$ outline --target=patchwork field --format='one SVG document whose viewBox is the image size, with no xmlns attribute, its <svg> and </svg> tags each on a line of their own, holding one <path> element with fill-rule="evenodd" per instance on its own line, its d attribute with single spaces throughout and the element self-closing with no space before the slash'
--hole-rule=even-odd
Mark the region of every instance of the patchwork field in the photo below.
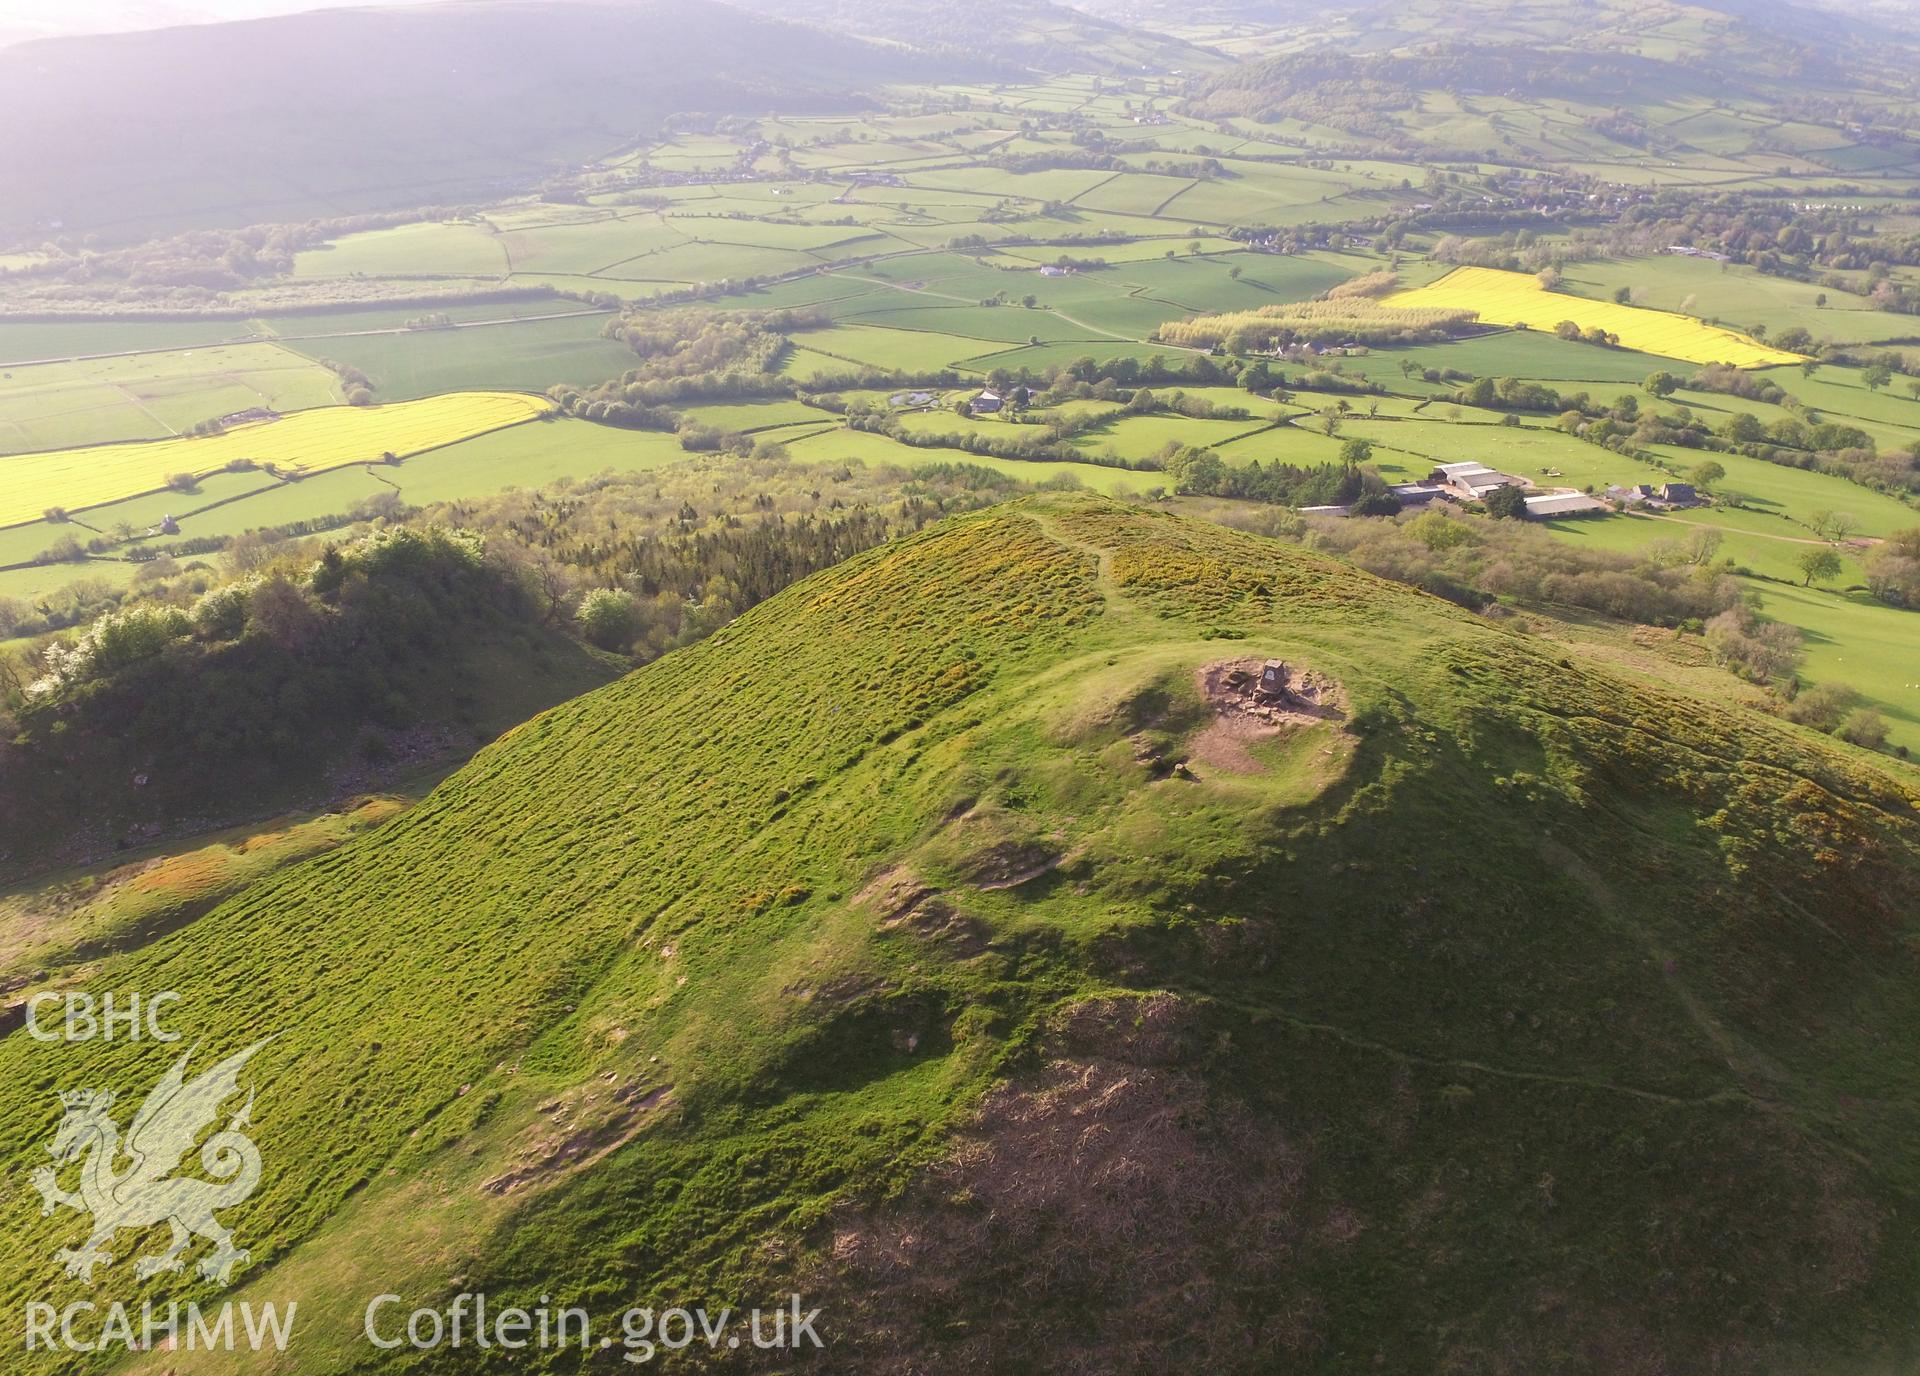
<svg viewBox="0 0 1920 1376">
<path fill-rule="evenodd" d="M 234 344 L 15 366 L 0 370 L 0 455 L 122 440 L 154 439 L 177 434 L 201 422 L 253 408 L 290 412 L 342 402 L 339 380 L 314 360 L 274 343 Z"/>
<path fill-rule="evenodd" d="M 550 414 L 553 405 L 543 398 L 513 393 L 455 393 L 422 400 L 370 407 L 322 407 L 268 421 L 238 426 L 217 435 L 36 453 L 0 459 L 0 527 L 38 520 L 48 507 L 79 511 L 165 487 L 173 478 L 200 478 L 237 464 L 274 467 L 292 473 L 315 474 L 347 465 L 380 461 L 387 452 L 401 458 Z"/>
<path fill-rule="evenodd" d="M 1559 322 L 1569 319 L 1584 329 L 1599 328 L 1617 336 L 1623 348 L 1701 364 L 1721 362 L 1743 367 L 1760 367 L 1798 362 L 1800 356 L 1769 347 L 1732 330 L 1710 326 L 1693 317 L 1548 292 L 1532 275 L 1485 268 L 1461 266 L 1432 284 L 1386 296 L 1382 303 L 1404 309 L 1474 310 L 1483 322 L 1551 332 Z"/>
<path fill-rule="evenodd" d="M 1825 290 L 1816 284 L 1762 273 L 1744 265 L 1710 265 L 1685 255 L 1665 255 L 1570 264 L 1564 271 L 1564 290 L 1603 300 L 1610 299 L 1622 287 L 1631 292 L 1634 304 L 1723 322 L 1747 332 L 1761 326 L 1772 332 L 1798 326 L 1817 337 L 1847 342 L 1887 338 L 1901 332 L 1893 318 L 1874 309 L 1864 297 Z"/>
<path fill-rule="evenodd" d="M 557 384 L 589 385 L 616 376 L 634 363 L 632 352 L 623 344 L 603 337 L 604 313 L 587 313 L 447 329 L 411 330 L 395 333 L 342 334 L 290 341 L 288 347 L 315 359 L 328 359 L 365 372 L 381 401 L 414 399 L 451 391 L 480 390 L 543 391 Z"/>
<path fill-rule="evenodd" d="M 968 359 L 1005 349 L 1005 343 L 917 330 L 893 330 L 864 325 L 851 325 L 840 328 L 808 332 L 795 336 L 798 347 L 793 350 L 786 372 L 803 380 L 861 369 L 880 368 L 936 371 L 962 365 Z"/>
</svg>

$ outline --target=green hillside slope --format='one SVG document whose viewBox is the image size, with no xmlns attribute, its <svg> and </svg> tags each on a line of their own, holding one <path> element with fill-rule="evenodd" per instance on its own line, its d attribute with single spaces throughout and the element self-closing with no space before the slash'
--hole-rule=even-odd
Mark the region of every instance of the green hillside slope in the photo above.
<svg viewBox="0 0 1920 1376">
<path fill-rule="evenodd" d="M 1913 775 L 1767 718 L 1622 676 L 1331 559 L 1175 516 L 1080 496 L 1043 496 L 948 522 L 804 581 L 709 639 L 513 730 L 403 817 L 255 887 L 177 934 L 99 967 L 89 988 L 180 992 L 169 1016 L 207 1063 L 275 1033 L 248 1070 L 264 1173 L 258 1193 L 223 1217 L 252 1254 L 230 1297 L 301 1305 L 287 1355 L 134 1359 L 143 1371 L 471 1370 L 473 1351 L 380 1352 L 360 1334 L 371 1296 L 581 1304 L 609 1334 L 631 1304 L 773 1304 L 793 1290 L 818 1307 L 831 1369 L 859 1371 L 1892 1371 L 1911 1367 L 1920 1272 L 1920 1111 L 1910 1070 L 1920 1052 L 1920 790 Z M 55 1090 L 110 1085 L 127 1115 L 179 1050 L 147 1043 L 50 1045 L 0 1040 L 0 1305 L 221 1294 L 199 1279 L 135 1280 L 131 1260 L 166 1238 L 122 1234 L 89 1290 L 52 1260 L 85 1233 L 71 1211 L 43 1220 L 29 1180 L 60 1117 Z M 1277 655 L 1308 690 L 1274 720 L 1234 691 L 1229 671 Z M 521 1370 L 623 1370 L 615 1352 L 518 1353 Z M 17 1353 L 20 1370 L 76 1370 L 74 1358 Z"/>
</svg>

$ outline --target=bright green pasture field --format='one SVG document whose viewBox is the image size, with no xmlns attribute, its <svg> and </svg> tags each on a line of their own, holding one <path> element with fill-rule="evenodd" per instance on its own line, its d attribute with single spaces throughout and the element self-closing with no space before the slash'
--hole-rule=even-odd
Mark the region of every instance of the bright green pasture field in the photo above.
<svg viewBox="0 0 1920 1376">
<path fill-rule="evenodd" d="M 1822 368 L 1810 379 L 1794 368 L 1766 369 L 1767 375 L 1791 394 L 1819 410 L 1829 419 L 1862 421 L 1863 428 L 1890 427 L 1903 434 L 1901 442 L 1920 437 L 1920 404 L 1907 389 L 1908 379 L 1896 377 L 1892 385 L 1872 393 L 1864 385 L 1862 370 L 1829 366 Z M 1744 404 L 1733 398 L 1722 399 L 1735 407 Z"/>
<path fill-rule="evenodd" d="M 1756 512 L 1717 508 L 1703 508 L 1662 515 L 1629 512 L 1605 518 L 1566 519 L 1544 523 L 1564 538 L 1591 547 L 1635 554 L 1657 543 L 1686 541 L 1699 529 L 1717 530 L 1723 537 L 1716 558 L 1732 561 L 1737 569 L 1770 578 L 1799 582 L 1803 578 L 1794 561 L 1816 543 L 1802 528 L 1785 519 Z M 1859 581 L 1862 571 L 1857 557 L 1844 554 L 1845 571 L 1836 583 L 1843 587 Z"/>
<path fill-rule="evenodd" d="M 1164 248 L 1168 236 L 1206 239 L 1216 232 L 1192 220 L 1171 216 L 1157 217 L 1078 206 L 1067 206 L 1035 221 L 1026 222 L 1027 232 L 1035 234 L 1054 234 L 1068 232 L 1084 234 L 1121 235 L 1162 241 Z M 1089 256 L 1102 256 L 1094 249 Z"/>
<path fill-rule="evenodd" d="M 1301 405 L 1280 406 L 1270 398 L 1255 395 L 1239 387 L 1228 385 L 1203 386 L 1176 385 L 1151 388 L 1157 398 L 1167 399 L 1177 395 L 1196 400 L 1203 400 L 1219 407 L 1242 409 L 1258 423 L 1272 420 L 1276 412 L 1284 410 L 1288 414 L 1299 414 L 1311 408 Z"/>
<path fill-rule="evenodd" d="M 337 378 L 313 361 L 275 343 L 229 345 L 11 368 L 0 377 L 0 454 L 170 436 L 205 420 L 257 407 L 285 412 L 341 402 Z"/>
<path fill-rule="evenodd" d="M 84 581 L 101 581 L 116 589 L 131 585 L 138 566 L 124 561 L 97 559 L 83 563 L 38 566 L 0 571 L 0 598 L 16 598 L 33 603 L 75 582 Z"/>
<path fill-rule="evenodd" d="M 235 536 L 251 530 L 348 513 L 363 502 L 393 492 L 400 481 L 398 470 L 382 467 L 378 473 L 364 465 L 330 470 L 295 484 L 282 484 L 266 488 L 233 502 L 197 514 L 177 517 L 182 536 L 156 536 L 140 543 L 163 546 L 174 539 Z"/>
<path fill-rule="evenodd" d="M 1856 343 L 1909 333 L 1897 317 L 1873 310 L 1863 298 L 1776 276 L 1761 274 L 1752 268 L 1677 255 L 1658 255 L 1645 258 L 1574 263 L 1564 270 L 1567 289 L 1585 296 L 1609 301 L 1621 286 L 1633 289 L 1637 305 L 1682 312 L 1744 330 L 1761 323 L 1772 333 L 1797 325 L 1816 337 Z M 1823 293 L 1829 300 L 1824 309 L 1814 303 Z"/>
<path fill-rule="evenodd" d="M 66 536 L 84 543 L 98 535 L 138 541 L 170 514 L 186 529 L 192 521 L 207 518 L 194 516 L 296 485 L 284 484 L 261 472 L 235 473 L 221 472 L 202 478 L 190 494 L 171 491 L 155 492 L 90 509 L 69 522 L 57 525 L 42 520 L 0 532 L 0 564 L 31 558 Z M 182 537 L 156 536 L 161 543 Z M 96 568 L 111 561 L 104 559 L 95 561 Z"/>
<path fill-rule="evenodd" d="M 643 303 L 662 294 L 679 292 L 693 284 L 676 280 L 646 280 L 572 274 L 540 273 L 521 273 L 508 280 L 513 287 L 547 287 L 564 292 L 608 294 L 630 304 Z"/>
<path fill-rule="evenodd" d="M 1151 415 L 1121 418 L 1094 427 L 1074 437 L 1073 447 L 1091 455 L 1112 453 L 1127 459 L 1137 460 L 1151 457 L 1169 443 L 1185 446 L 1211 447 L 1261 431 L 1268 424 L 1264 417 L 1245 420 L 1200 420 L 1174 415 Z"/>
<path fill-rule="evenodd" d="M 248 321 L 187 321 L 103 320 L 72 322 L 0 322 L 0 365 L 71 359 L 95 355 L 162 349 L 180 349 L 198 347 L 246 337 L 252 332 Z"/>
<path fill-rule="evenodd" d="M 1063 343 L 1013 348 L 971 360 L 969 367 L 987 371 L 1002 367 L 1015 371 L 1025 368 L 1034 376 L 1041 376 L 1050 368 L 1067 366 L 1089 357 L 1099 363 L 1108 363 L 1121 358 L 1129 358 L 1144 362 L 1159 359 L 1170 363 L 1179 361 L 1188 356 L 1185 352 L 1165 346 L 1116 341 L 1091 341 L 1086 343 Z"/>
<path fill-rule="evenodd" d="M 897 418 L 904 429 L 917 435 L 942 436 L 971 433 L 1002 439 L 1037 438 L 1044 433 L 1040 428 L 1016 422 L 999 415 L 962 416 L 949 409 L 944 398 L 932 410 L 904 412 Z M 951 395 L 972 395 L 971 388 Z"/>
<path fill-rule="evenodd" d="M 1113 175 L 1075 198 L 1074 205 L 1088 209 L 1115 211 L 1152 216 L 1159 207 L 1193 185 L 1191 178 L 1158 175 L 1139 172 L 1126 172 Z"/>
<path fill-rule="evenodd" d="M 708 214 L 689 209 L 671 213 L 666 223 L 692 240 L 726 244 L 816 252 L 852 241 L 873 239 L 873 229 L 858 225 L 795 224 Z"/>
<path fill-rule="evenodd" d="M 788 444 L 790 456 L 805 462 L 835 463 L 856 460 L 872 466 L 888 465 L 911 469 L 946 464 L 966 464 L 988 468 L 1026 482 L 1038 482 L 1067 477 L 1092 490 L 1114 494 L 1143 492 L 1166 485 L 1165 474 L 1061 462 L 1025 462 L 971 454 L 958 449 L 922 448 L 901 444 L 877 434 L 839 429 Z"/>
<path fill-rule="evenodd" d="M 769 287 L 735 291 L 705 299 L 714 309 L 768 311 L 830 305 L 836 311 L 887 289 L 840 274 L 819 273 Z"/>
<path fill-rule="evenodd" d="M 1353 190 L 1388 184 L 1396 185 L 1407 173 L 1407 169 L 1395 167 L 1389 172 L 1386 164 L 1354 163 L 1352 171 L 1325 170 L 1293 164 L 1276 164 L 1228 157 L 1221 160 L 1223 166 L 1233 175 L 1228 181 L 1212 183 L 1226 189 L 1293 203 L 1314 202 L 1342 196 Z"/>
<path fill-rule="evenodd" d="M 821 330 L 809 331 L 793 336 L 796 346 L 784 371 L 799 378 L 845 370 L 847 360 L 870 367 L 925 372 L 943 369 L 1005 347 L 1003 342 L 920 331 L 892 330 L 863 325 L 850 325 Z M 804 354 L 825 358 L 824 365 L 816 365 L 799 358 Z"/>
<path fill-rule="evenodd" d="M 795 150 L 793 163 L 803 169 L 863 169 L 917 162 L 943 153 L 950 158 L 951 152 L 934 144 L 916 141 L 900 142 L 849 142 L 827 143 Z"/>
<path fill-rule="evenodd" d="M 520 202 L 495 207 L 486 212 L 480 227 L 489 232 L 499 234 L 528 229 L 602 221 L 612 214 L 644 214 L 648 212 L 631 207 L 613 208 L 585 205 L 538 202 Z"/>
<path fill-rule="evenodd" d="M 691 236 L 677 224 L 666 222 L 652 212 L 629 212 L 619 217 L 561 225 L 536 226 L 502 233 L 497 239 L 513 272 L 591 273 L 686 243 Z"/>
<path fill-rule="evenodd" d="M 1561 340 L 1544 329 L 1508 330 L 1457 341 L 1402 350 L 1377 350 L 1369 357 L 1387 361 L 1397 376 L 1399 359 L 1405 356 L 1424 366 L 1457 369 L 1477 376 L 1522 378 L 1550 383 L 1617 382 L 1637 385 L 1651 373 L 1666 370 L 1688 377 L 1695 369 L 1693 365 L 1653 355 Z"/>
<path fill-rule="evenodd" d="M 1276 186 L 1271 189 L 1251 186 L 1241 181 L 1201 181 L 1177 197 L 1158 212 L 1165 218 L 1202 225 L 1280 225 L 1350 218 L 1349 207 L 1357 214 L 1365 214 L 1367 202 L 1349 196 L 1324 199 L 1305 188 L 1298 192 Z"/>
<path fill-rule="evenodd" d="M 1343 440 L 1337 437 L 1330 438 L 1319 430 L 1292 425 L 1265 430 L 1215 447 L 1220 456 L 1229 463 L 1241 465 L 1256 461 L 1266 465 L 1281 463 L 1308 466 L 1338 461 Z"/>
<path fill-rule="evenodd" d="M 96 533 L 128 539 L 157 526 L 167 514 L 183 520 L 191 513 L 284 486 L 267 474 L 257 472 L 217 473 L 201 479 L 192 493 L 166 492 L 150 493 L 91 509 L 64 525 L 42 521 L 0 532 L 0 563 L 12 563 L 33 557 L 67 535 L 84 543 Z"/>
<path fill-rule="evenodd" d="M 1173 237 L 1160 237 L 1092 247 L 1066 242 L 1006 246 L 999 251 L 1003 256 L 1039 264 L 1053 263 L 1061 256 L 1102 259 L 1112 265 L 1162 259 L 1166 250 L 1172 247 L 1185 256 L 1192 236 L 1178 234 Z M 1238 241 L 1205 234 L 1199 239 L 1204 253 L 1245 253 L 1244 245 Z M 1248 255 L 1242 261 L 1257 261 L 1261 255 Z"/>
<path fill-rule="evenodd" d="M 693 284 L 746 277 L 779 275 L 817 265 L 821 260 L 796 250 L 711 242 L 679 244 L 601 269 L 595 276 L 617 281 L 661 281 Z"/>
<path fill-rule="evenodd" d="M 1099 275 L 1103 280 L 1110 275 L 1138 293 L 1198 312 L 1237 310 L 1302 301 L 1369 269 L 1367 261 L 1327 255 L 1290 256 L 1252 253 L 1188 256 L 1183 251 L 1171 259 L 1128 264 Z"/>
<path fill-rule="evenodd" d="M 702 424 L 730 432 L 750 432 L 804 423 L 834 425 L 839 423 L 839 416 L 794 400 L 764 400 L 711 405 L 696 405 L 683 410 L 683 414 Z"/>
<path fill-rule="evenodd" d="M 635 155 L 633 161 L 643 160 L 659 165 L 721 161 L 723 165 L 739 157 L 746 149 L 747 145 L 736 139 L 716 136 L 708 137 L 693 135 L 676 138 L 671 142 L 647 149 Z"/>
<path fill-rule="evenodd" d="M 372 380 L 380 400 L 410 399 L 458 390 L 508 390 L 543 391 L 557 384 L 589 385 L 616 377 L 637 363 L 630 348 L 601 334 L 607 316 L 594 314 L 505 324 L 316 339 L 288 345 L 314 358 L 325 358 L 358 368 Z"/>
<path fill-rule="evenodd" d="M 1036 337 L 1044 343 L 1111 338 L 1050 311 L 1026 308 L 1015 304 L 998 307 L 973 306 L 956 303 L 941 304 L 937 299 L 892 290 L 833 311 L 837 319 L 896 329 L 922 331 L 996 341 L 1003 344 L 1023 344 Z"/>
<path fill-rule="evenodd" d="M 1813 588 L 1794 586 L 1802 579 L 1791 561 L 1809 545 L 1766 537 L 1766 526 L 1789 533 L 1793 526 L 1739 512 L 1682 512 L 1679 521 L 1633 516 L 1547 522 L 1557 536 L 1584 548 L 1636 552 L 1658 541 L 1688 538 L 1696 524 L 1728 531 L 1719 553 L 1742 567 L 1787 582 L 1745 579 L 1766 614 L 1801 630 L 1805 653 L 1803 676 L 1811 684 L 1838 683 L 1853 687 L 1888 716 L 1892 742 L 1920 751 L 1920 639 L 1915 613 L 1886 607 L 1857 590 L 1860 566 L 1851 556 L 1843 560 L 1845 571 L 1834 584 Z M 1726 523 L 1747 515 L 1740 529 Z"/>
<path fill-rule="evenodd" d="M 34 559 L 52 547 L 64 537 L 71 537 L 83 543 L 92 537 L 92 531 L 85 527 L 68 524 L 57 525 L 47 521 L 38 521 L 30 524 L 0 530 L 0 565 L 20 564 Z"/>
<path fill-rule="evenodd" d="M 1717 487 L 1745 495 L 1750 506 L 1804 523 L 1813 512 L 1826 511 L 1854 516 L 1861 535 L 1882 537 L 1920 524 L 1920 511 L 1884 494 L 1867 489 L 1840 477 L 1783 466 L 1737 454 L 1706 454 L 1664 446 L 1652 447 L 1665 458 L 1685 468 L 1709 458 L 1724 465 L 1726 477 Z"/>
<path fill-rule="evenodd" d="M 1761 609 L 1765 614 L 1796 626 L 1804 633 L 1804 676 L 1813 683 L 1840 683 L 1854 687 L 1887 715 L 1891 742 L 1920 751 L 1920 628 L 1915 627 L 1916 614 L 1881 605 L 1863 592 L 1843 592 L 1770 584 L 1759 586 Z"/>
<path fill-rule="evenodd" d="M 504 276 L 510 267 L 500 238 L 481 226 L 468 223 L 415 223 L 346 236 L 320 248 L 296 254 L 293 275 L 302 278 L 332 278 L 354 276 Z"/>
<path fill-rule="evenodd" d="M 1374 415 L 1404 419 L 1444 421 L 1455 424 L 1501 424 L 1502 414 L 1432 397 L 1370 396 L 1347 398 L 1356 416 L 1366 418 Z M 1326 395 L 1312 392 L 1299 393 L 1299 401 L 1311 410 L 1320 410 L 1330 400 Z M 1344 372 L 1355 372 L 1351 367 Z"/>
<path fill-rule="evenodd" d="M 404 329 L 409 321 L 431 314 L 443 315 L 456 322 L 511 320 L 586 312 L 592 309 L 584 303 L 570 298 L 533 296 L 516 299 L 426 306 L 412 305 L 263 315 L 248 324 L 261 328 L 281 341 L 375 330 Z"/>
<path fill-rule="evenodd" d="M 1033 173 L 1007 173 L 991 167 L 967 167 L 942 170 L 920 170 L 908 175 L 909 186 L 936 191 L 968 191 L 1000 197 L 1024 198 L 1040 202 L 1070 201 L 1111 177 L 1111 172 L 1070 169 L 1056 169 Z"/>
<path fill-rule="evenodd" d="M 484 495 L 511 487 L 534 488 L 565 478 L 586 478 L 602 472 L 643 472 L 689 457 L 673 436 L 659 432 L 624 430 L 568 417 L 495 431 L 409 460 L 394 471 L 381 470 L 395 480 L 407 502 L 421 504 Z"/>
<path fill-rule="evenodd" d="M 963 234 L 977 234 L 988 240 L 1009 238 L 1012 232 L 1008 227 L 959 218 L 923 219 L 913 212 L 882 212 L 876 209 L 872 223 L 875 232 L 884 234 L 889 247 L 878 250 L 884 252 L 919 250 L 928 251 L 941 249 L 953 238 Z"/>
<path fill-rule="evenodd" d="M 1392 392 L 1412 398 L 1408 405 L 1421 400 L 1432 400 L 1439 406 L 1439 399 L 1458 390 L 1460 382 L 1426 383 L 1417 372 L 1409 378 L 1399 368 L 1399 359 L 1410 358 L 1423 368 L 1440 366 L 1436 357 L 1414 354 L 1411 350 L 1387 351 L 1376 350 L 1367 355 L 1326 359 L 1310 368 L 1306 365 L 1290 362 L 1277 365 L 1275 370 L 1285 374 L 1293 382 L 1297 382 L 1309 371 L 1327 371 L 1339 376 L 1376 382 Z M 1361 412 L 1376 399 L 1381 400 L 1383 413 L 1387 413 L 1388 399 L 1371 396 L 1349 396 L 1348 400 Z"/>
<path fill-rule="evenodd" d="M 767 181 L 755 183 L 734 183 L 722 187 L 706 186 L 652 189 L 648 194 L 665 196 L 674 202 L 674 209 L 690 209 L 724 214 L 732 212 L 753 215 L 788 213 L 799 207 L 829 202 L 839 189 L 833 186 L 796 181 Z"/>
<path fill-rule="evenodd" d="M 931 249 L 924 252 L 908 254 L 846 270 L 848 280 L 870 280 L 901 284 L 939 285 L 943 291 L 958 291 L 972 299 L 981 299 L 1009 285 L 1007 274 L 979 267 L 962 253 Z"/>
<path fill-rule="evenodd" d="M 1364 261 L 1312 256 L 1289 257 L 1242 253 L 1139 260 L 1061 278 L 978 266 L 958 254 L 931 253 L 867 265 L 844 274 L 848 280 L 873 279 L 921 285 L 928 291 L 973 302 L 1005 291 L 1016 300 L 1027 294 L 1087 327 L 1139 340 L 1166 321 L 1214 310 L 1239 309 L 1304 300 L 1366 269 Z M 1242 269 L 1239 280 L 1230 275 L 1235 267 Z"/>
<path fill-rule="evenodd" d="M 65 535 L 84 541 L 92 533 L 83 528 L 40 521 L 0 530 L 0 565 L 24 563 L 35 558 L 50 548 Z"/>
<path fill-rule="evenodd" d="M 1920 439 L 1920 406 L 1903 397 L 1871 396 L 1862 388 L 1836 386 L 1821 391 L 1835 403 L 1815 407 L 1820 420 L 1855 426 L 1870 436 L 1881 450 L 1902 449 Z M 1672 395 L 1671 404 L 1687 406 L 1698 419 L 1717 428 L 1735 413 L 1748 413 L 1769 424 L 1792 416 L 1786 407 L 1726 395 L 1683 388 Z M 1778 381 L 1794 395 L 1806 402 L 1809 382 L 1795 370 L 1779 370 Z M 1904 425 L 1884 417 L 1897 416 L 1903 407 L 1911 412 Z M 1846 408 L 1858 405 L 1858 412 Z"/>
</svg>

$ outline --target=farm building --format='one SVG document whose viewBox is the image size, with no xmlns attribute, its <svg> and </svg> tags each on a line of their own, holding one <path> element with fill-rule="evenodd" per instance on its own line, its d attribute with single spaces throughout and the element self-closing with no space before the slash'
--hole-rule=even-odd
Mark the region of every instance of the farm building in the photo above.
<svg viewBox="0 0 1920 1376">
<path fill-rule="evenodd" d="M 1466 500 L 1479 501 L 1495 489 L 1506 486 L 1526 486 L 1523 479 L 1496 471 L 1476 462 L 1461 462 L 1439 465 L 1428 478 L 1428 483 L 1444 485 L 1453 494 Z"/>
<path fill-rule="evenodd" d="M 1309 516 L 1346 517 L 1350 515 L 1351 507 L 1344 505 L 1324 505 L 1298 508 L 1299 514 Z"/>
<path fill-rule="evenodd" d="M 995 390 L 984 390 L 971 402 L 971 410 L 976 413 L 995 413 L 1001 410 L 1004 404 L 1004 400 Z"/>
<path fill-rule="evenodd" d="M 1071 269 L 1055 264 L 1048 264 L 1040 268 L 1041 275 L 1048 277 L 1063 277 L 1069 275 Z"/>
<path fill-rule="evenodd" d="M 1447 489 L 1441 486 L 1428 483 L 1407 483 L 1392 485 L 1389 490 L 1404 506 L 1424 505 L 1438 498 L 1448 495 Z"/>
<path fill-rule="evenodd" d="M 1660 500 L 1671 506 L 1691 506 L 1700 504 L 1700 499 L 1694 487 L 1686 483 L 1670 483 L 1662 486 L 1659 491 Z"/>
<path fill-rule="evenodd" d="M 1524 498 L 1528 517 L 1539 518 L 1609 514 L 1613 510 L 1607 503 L 1581 492 L 1564 492 Z"/>
</svg>

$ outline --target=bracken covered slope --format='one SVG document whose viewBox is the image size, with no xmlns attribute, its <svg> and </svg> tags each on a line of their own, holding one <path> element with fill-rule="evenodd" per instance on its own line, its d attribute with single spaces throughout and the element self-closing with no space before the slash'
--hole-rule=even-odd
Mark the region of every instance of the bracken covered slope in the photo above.
<svg viewBox="0 0 1920 1376">
<path fill-rule="evenodd" d="M 1920 1288 L 1916 790 L 1913 777 L 1771 720 L 1616 676 L 1496 624 L 1292 547 L 1090 497 L 1047 496 L 955 520 L 801 583 L 712 638 L 514 730 L 407 815 L 98 970 L 93 988 L 181 991 L 170 1019 L 214 1057 L 278 1032 L 250 1068 L 264 1183 L 228 1220 L 254 1256 L 232 1297 L 301 1302 L 297 1343 L 285 1358 L 135 1359 L 134 1370 L 472 1370 L 472 1351 L 381 1353 L 359 1338 L 362 1307 L 382 1291 L 441 1305 L 459 1289 L 585 1305 L 611 1333 L 629 1304 L 768 1303 L 794 1289 L 822 1308 L 823 1369 L 856 1371 L 1889 1371 L 1910 1369 Z M 125 1238 L 89 1293 L 50 1258 L 79 1237 L 73 1214 L 41 1221 L 27 1179 L 59 1117 L 54 1090 L 102 1083 L 133 1102 L 174 1054 L 151 1044 L 38 1045 L 0 1041 L 1 1304 L 216 1292 L 206 1283 L 135 1282 L 129 1258 L 165 1240 Z M 1234 665 L 1284 658 L 1304 695 L 1269 713 L 1231 689 Z M 520 1369 L 622 1369 L 615 1352 L 521 1354 Z"/>
</svg>

